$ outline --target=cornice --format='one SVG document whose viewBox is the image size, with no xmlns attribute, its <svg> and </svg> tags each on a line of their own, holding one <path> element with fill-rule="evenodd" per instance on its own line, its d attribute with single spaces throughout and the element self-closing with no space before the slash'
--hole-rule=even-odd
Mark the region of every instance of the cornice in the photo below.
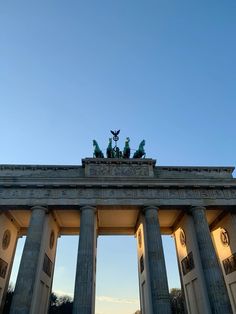
<svg viewBox="0 0 236 314">
<path fill-rule="evenodd" d="M 139 179 L 127 178 L 107 178 L 106 180 L 97 178 L 77 178 L 73 177 L 63 178 L 51 178 L 49 177 L 45 178 L 19 177 L 15 178 L 9 177 L 0 177 L 0 188 L 7 187 L 20 187 L 24 188 L 31 187 L 48 187 L 52 188 L 61 187 L 68 188 L 73 187 L 81 187 L 92 188 L 101 187 L 99 188 L 108 187 L 116 187 L 143 188 L 141 187 L 150 188 L 177 188 L 199 188 L 204 187 L 213 188 L 218 187 L 225 188 L 236 187 L 236 179 L 204 179 L 168 179 L 146 178 Z"/>
<path fill-rule="evenodd" d="M 0 166 L 0 184 L 11 182 L 11 184 L 16 184 L 19 182 L 26 182 L 24 184 L 28 184 L 34 182 L 38 183 L 41 180 L 47 184 L 50 182 L 60 183 L 65 182 L 69 185 L 69 181 L 73 182 L 87 182 L 89 179 L 92 183 L 97 182 L 99 183 L 103 181 L 110 182 L 121 181 L 134 182 L 153 183 L 157 184 L 169 182 L 173 184 L 183 181 L 188 184 L 193 180 L 197 183 L 204 184 L 204 182 L 215 182 L 218 184 L 217 180 L 221 181 L 223 186 L 227 180 L 233 181 L 233 175 L 234 167 L 230 167 L 184 166 L 154 166 L 156 161 L 151 159 L 111 159 L 87 158 L 82 160 L 82 165 L 14 165 L 4 164 Z M 99 168 L 90 168 L 97 170 L 91 174 L 86 170 L 86 167 L 94 167 Z M 106 169 L 116 170 L 110 172 Z M 138 170 L 143 168 L 143 171 Z"/>
<path fill-rule="evenodd" d="M 18 164 L 0 164 L 0 171 L 3 170 L 33 170 L 46 170 L 44 171 L 51 170 L 74 170 L 82 168 L 82 166 L 80 165 L 28 165 L 22 164 L 24 165 Z"/>
<path fill-rule="evenodd" d="M 154 166 L 157 160 L 149 159 L 129 159 L 125 160 L 115 159 L 87 158 L 82 160 L 82 165 L 42 165 L 8 164 L 0 164 L 0 171 L 9 170 L 33 170 L 31 171 L 38 170 L 42 170 L 46 171 L 51 170 L 78 170 L 84 167 L 85 164 L 108 164 L 106 165 L 115 164 L 134 164 L 141 165 L 148 164 Z M 231 166 L 155 166 L 154 168 L 155 171 L 159 170 L 171 172 L 226 172 L 231 174 L 234 171 L 235 167 Z"/>
<path fill-rule="evenodd" d="M 232 174 L 235 168 L 236 167 L 228 166 L 159 166 L 155 167 L 155 170 L 159 170 L 173 172 L 209 172 L 207 173 L 214 172 L 226 172 L 230 174 Z"/>
<path fill-rule="evenodd" d="M 84 158 L 86 159 L 82 159 L 82 166 L 84 167 L 85 165 L 92 164 L 115 165 L 121 165 L 119 164 L 128 165 L 150 165 L 154 167 L 156 163 L 156 160 L 148 158 L 142 159 L 137 159 L 133 158 L 127 159 L 109 158 Z"/>
</svg>

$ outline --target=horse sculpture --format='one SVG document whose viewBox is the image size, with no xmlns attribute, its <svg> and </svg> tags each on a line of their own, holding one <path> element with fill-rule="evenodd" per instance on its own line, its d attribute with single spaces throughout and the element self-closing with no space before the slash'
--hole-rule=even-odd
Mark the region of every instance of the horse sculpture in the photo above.
<svg viewBox="0 0 236 314">
<path fill-rule="evenodd" d="M 93 140 L 94 151 L 93 156 L 93 157 L 98 158 L 104 158 L 104 156 L 100 148 L 99 147 L 98 142 L 97 144 L 96 140 Z"/>
<path fill-rule="evenodd" d="M 122 158 L 122 153 L 119 148 L 120 147 L 116 146 L 113 148 L 114 156 L 116 158 Z"/>
<path fill-rule="evenodd" d="M 109 142 L 106 152 L 107 158 L 114 158 L 114 151 L 112 147 L 112 138 L 109 138 Z"/>
<path fill-rule="evenodd" d="M 146 154 L 144 149 L 145 141 L 144 139 L 140 144 L 138 150 L 137 149 L 133 156 L 133 158 L 142 158 L 144 155 L 144 158 Z"/>
<path fill-rule="evenodd" d="M 127 137 L 125 142 L 125 146 L 123 152 L 123 158 L 130 158 L 130 148 L 129 144 L 130 140 L 129 137 Z"/>
</svg>

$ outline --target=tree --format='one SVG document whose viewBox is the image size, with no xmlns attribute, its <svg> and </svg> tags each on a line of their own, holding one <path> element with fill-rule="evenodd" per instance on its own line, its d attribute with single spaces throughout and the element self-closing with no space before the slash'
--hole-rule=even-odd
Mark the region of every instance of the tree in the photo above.
<svg viewBox="0 0 236 314">
<path fill-rule="evenodd" d="M 68 296 L 58 296 L 54 293 L 52 292 L 50 297 L 48 314 L 72 314 L 73 302 L 72 298 Z M 3 312 L 2 314 L 9 314 L 13 295 L 14 293 L 14 289 L 12 285 L 9 285 L 8 291 L 7 292 L 6 299 L 4 307 Z"/>
<path fill-rule="evenodd" d="M 182 289 L 174 288 L 170 290 L 170 297 L 172 313 L 175 314 L 184 314 L 185 312 L 185 308 L 184 297 L 181 290 Z"/>
<path fill-rule="evenodd" d="M 50 297 L 50 302 L 48 314 L 70 314 L 72 313 L 73 303 L 72 298 L 68 296 L 58 296 L 54 293 L 52 293 Z"/>
</svg>

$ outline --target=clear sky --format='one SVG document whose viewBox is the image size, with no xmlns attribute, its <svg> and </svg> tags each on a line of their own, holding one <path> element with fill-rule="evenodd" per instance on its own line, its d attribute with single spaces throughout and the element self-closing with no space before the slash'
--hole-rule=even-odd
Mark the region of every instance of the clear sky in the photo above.
<svg viewBox="0 0 236 314">
<path fill-rule="evenodd" d="M 146 151 L 148 157 L 156 159 L 158 165 L 236 165 L 235 125 L 236 105 L 236 0 L 154 0 L 101 0 L 87 1 L 71 0 L 11 1 L 1 0 L 0 8 L 0 163 L 35 164 L 81 164 L 81 158 L 92 156 L 92 140 L 96 138 L 101 148 L 106 149 L 110 129 L 121 129 L 121 147 L 126 136 L 130 136 L 132 149 L 136 148 L 142 139 L 146 139 Z M 131 314 L 138 306 L 137 271 L 135 240 L 127 237 L 107 238 L 101 236 L 99 240 L 97 296 L 97 314 Z M 59 248 L 54 286 L 55 290 L 72 293 L 74 276 L 73 267 L 69 262 L 75 260 L 78 238 L 64 238 L 59 239 Z M 173 274 L 178 272 L 176 266 L 168 266 L 168 275 L 171 288 L 178 284 Z M 173 239 L 165 239 L 166 259 L 172 261 Z"/>
</svg>

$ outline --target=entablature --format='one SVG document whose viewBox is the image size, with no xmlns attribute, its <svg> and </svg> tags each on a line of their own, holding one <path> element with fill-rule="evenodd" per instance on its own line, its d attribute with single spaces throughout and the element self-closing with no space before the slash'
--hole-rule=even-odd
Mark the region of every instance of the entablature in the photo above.
<svg viewBox="0 0 236 314">
<path fill-rule="evenodd" d="M 18 205 L 42 203 L 52 205 L 81 205 L 89 203 L 97 205 L 114 205 L 121 204 L 125 205 L 132 204 L 140 206 L 143 204 L 156 203 L 164 205 L 186 205 L 194 203 L 196 204 L 215 205 L 219 204 L 232 206 L 236 205 L 236 179 L 232 177 L 233 167 L 169 167 L 155 166 L 156 161 L 151 159 L 125 159 L 93 158 L 87 158 L 82 161 L 82 166 L 63 166 L 13 165 L 0 165 L 0 205 Z"/>
</svg>

